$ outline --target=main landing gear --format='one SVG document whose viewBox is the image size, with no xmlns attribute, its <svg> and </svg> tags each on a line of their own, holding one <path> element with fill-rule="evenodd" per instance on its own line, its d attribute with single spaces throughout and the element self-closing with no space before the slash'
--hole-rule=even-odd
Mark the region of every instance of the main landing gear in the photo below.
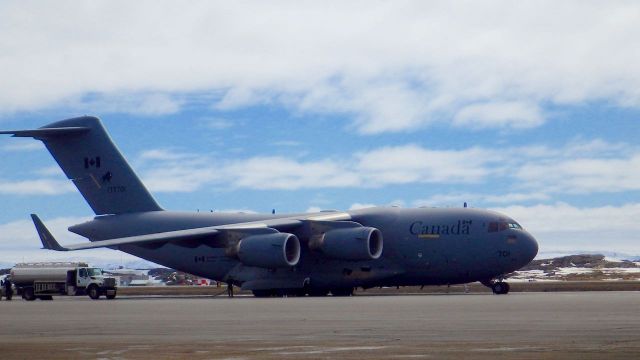
<svg viewBox="0 0 640 360">
<path fill-rule="evenodd" d="M 508 294 L 510 287 L 508 283 L 501 280 L 497 281 L 490 281 L 482 282 L 482 284 L 488 287 L 492 290 L 494 294 L 499 295 Z"/>
</svg>

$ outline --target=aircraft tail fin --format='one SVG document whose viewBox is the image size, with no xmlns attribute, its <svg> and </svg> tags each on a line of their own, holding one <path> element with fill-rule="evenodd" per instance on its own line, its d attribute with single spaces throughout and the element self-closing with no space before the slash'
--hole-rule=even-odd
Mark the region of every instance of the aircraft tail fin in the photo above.
<svg viewBox="0 0 640 360">
<path fill-rule="evenodd" d="M 6 131 L 0 131 L 0 134 L 11 134 L 16 137 L 32 137 L 43 142 L 68 178 L 74 183 L 96 215 L 114 214 L 163 210 L 155 200 L 134 172 L 113 142 L 98 117 L 84 116 L 55 122 L 38 129 L 30 130 Z"/>
</svg>

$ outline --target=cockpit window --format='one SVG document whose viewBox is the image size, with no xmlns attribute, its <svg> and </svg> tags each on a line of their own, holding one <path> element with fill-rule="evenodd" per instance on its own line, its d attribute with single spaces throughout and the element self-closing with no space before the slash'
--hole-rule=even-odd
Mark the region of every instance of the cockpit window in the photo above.
<svg viewBox="0 0 640 360">
<path fill-rule="evenodd" d="M 509 229 L 523 230 L 522 229 L 522 228 L 518 223 L 514 222 L 490 222 L 488 228 L 488 232 L 496 232 L 503 231 Z"/>
</svg>

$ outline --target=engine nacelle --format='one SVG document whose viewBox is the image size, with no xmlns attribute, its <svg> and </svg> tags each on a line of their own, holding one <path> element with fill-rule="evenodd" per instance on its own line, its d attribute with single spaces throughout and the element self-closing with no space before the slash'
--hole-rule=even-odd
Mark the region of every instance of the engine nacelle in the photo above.
<svg viewBox="0 0 640 360">
<path fill-rule="evenodd" d="M 234 250 L 235 255 L 244 265 L 268 268 L 272 268 L 289 267 L 297 265 L 300 258 L 301 250 L 299 239 L 295 235 L 287 233 L 275 233 L 271 234 L 256 235 L 245 237 L 238 242 Z"/>
<path fill-rule="evenodd" d="M 328 257 L 343 260 L 356 261 L 377 259 L 381 256 L 383 248 L 383 240 L 382 233 L 378 229 L 370 227 L 355 227 L 351 228 L 342 228 L 330 230 L 325 233 L 310 243 L 310 247 L 315 250 L 319 250 Z"/>
</svg>

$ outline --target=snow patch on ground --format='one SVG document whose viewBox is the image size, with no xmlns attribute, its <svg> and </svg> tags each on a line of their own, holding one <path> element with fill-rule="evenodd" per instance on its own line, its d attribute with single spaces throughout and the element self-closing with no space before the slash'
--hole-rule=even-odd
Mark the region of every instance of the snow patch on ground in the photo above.
<svg viewBox="0 0 640 360">
<path fill-rule="evenodd" d="M 531 270 L 517 271 L 509 277 L 510 281 L 518 282 L 539 281 L 557 281 L 565 279 L 572 276 L 587 276 L 593 275 L 594 281 L 604 277 L 608 280 L 630 280 L 628 276 L 635 277 L 640 280 L 640 268 L 622 268 L 618 267 L 610 268 L 604 268 L 598 267 L 594 268 L 580 267 L 564 267 L 555 269 L 541 270 Z"/>
</svg>

